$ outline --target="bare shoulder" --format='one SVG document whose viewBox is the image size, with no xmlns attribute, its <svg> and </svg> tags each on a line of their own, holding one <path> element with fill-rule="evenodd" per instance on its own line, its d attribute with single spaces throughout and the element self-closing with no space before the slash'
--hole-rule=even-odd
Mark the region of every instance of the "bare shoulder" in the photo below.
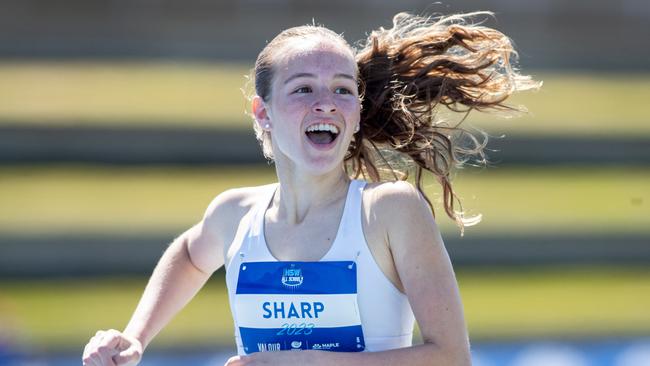
<svg viewBox="0 0 650 366">
<path fill-rule="evenodd" d="M 223 192 L 215 197 L 208 206 L 203 219 L 206 224 L 213 225 L 215 229 L 224 226 L 228 227 L 235 222 L 239 222 L 243 216 L 257 201 L 264 192 L 266 192 L 270 185 L 263 185 L 265 186 L 246 187 L 230 189 Z"/>
<path fill-rule="evenodd" d="M 407 286 L 419 281 L 414 280 L 410 272 L 410 263 L 420 262 L 422 268 L 431 268 L 441 261 L 444 263 L 446 255 L 441 235 L 427 201 L 417 189 L 411 184 L 403 181 L 391 182 L 369 183 L 364 190 L 363 197 L 363 216 L 364 230 L 368 244 L 378 264 L 384 273 L 399 290 L 408 294 Z"/>
<path fill-rule="evenodd" d="M 402 250 L 414 255 L 417 249 L 425 249 L 433 244 L 438 247 L 443 245 L 439 229 L 427 201 L 417 188 L 408 182 L 401 181 L 369 183 L 364 193 L 364 209 L 367 217 L 371 217 L 374 222 L 373 228 L 380 231 L 389 249 L 393 255 Z M 423 245 L 417 244 L 428 243 Z"/>
<path fill-rule="evenodd" d="M 270 185 L 230 189 L 219 194 L 211 201 L 206 210 L 201 221 L 189 230 L 187 234 L 189 256 L 196 267 L 207 273 L 212 273 L 221 267 L 225 262 L 228 250 L 234 238 L 240 222 L 244 216 L 259 199 L 263 193 L 268 191 Z"/>
<path fill-rule="evenodd" d="M 398 223 L 414 215 L 427 217 L 433 219 L 430 209 L 427 202 L 420 192 L 411 183 L 404 181 L 396 181 L 392 182 L 387 182 L 369 183 L 367 186 L 365 196 L 367 203 L 378 219 L 387 224 L 394 223 Z"/>
<path fill-rule="evenodd" d="M 221 239 L 225 246 L 224 251 L 228 250 L 228 246 L 232 241 L 236 233 L 239 223 L 244 216 L 252 207 L 272 185 L 265 185 L 263 186 L 236 188 L 227 190 L 215 197 L 206 210 L 203 220 L 204 224 L 208 226 Z"/>
</svg>

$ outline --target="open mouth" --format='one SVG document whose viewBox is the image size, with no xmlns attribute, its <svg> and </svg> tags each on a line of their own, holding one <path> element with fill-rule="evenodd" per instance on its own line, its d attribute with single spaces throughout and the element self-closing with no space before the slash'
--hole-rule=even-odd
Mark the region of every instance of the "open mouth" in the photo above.
<svg viewBox="0 0 650 366">
<path fill-rule="evenodd" d="M 316 125 L 309 126 L 305 132 L 308 139 L 313 143 L 319 145 L 326 145 L 332 143 L 336 139 L 339 134 L 339 129 L 335 126 L 331 124 L 314 124 Z"/>
</svg>

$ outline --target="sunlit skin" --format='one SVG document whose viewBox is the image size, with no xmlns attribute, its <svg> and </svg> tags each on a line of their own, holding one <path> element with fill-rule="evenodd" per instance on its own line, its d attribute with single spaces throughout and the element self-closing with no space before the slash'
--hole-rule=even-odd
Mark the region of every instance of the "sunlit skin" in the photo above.
<svg viewBox="0 0 650 366">
<path fill-rule="evenodd" d="M 252 108 L 257 123 L 270 133 L 279 188 L 265 213 L 264 230 L 269 251 L 281 260 L 317 260 L 331 244 L 318 230 L 337 227 L 350 180 L 343 168 L 344 158 L 360 119 L 360 108 L 355 61 L 351 50 L 342 44 L 326 39 L 313 37 L 293 40 L 276 52 L 270 98 L 265 101 L 258 97 L 254 97 Z M 366 241 L 378 265 L 397 289 L 407 296 L 422 335 L 423 344 L 375 352 L 331 352 L 314 350 L 270 352 L 261 352 L 229 358 L 225 366 L 282 365 L 322 365 L 387 366 L 396 364 L 462 366 L 470 365 L 469 347 L 457 283 L 439 231 L 427 204 L 415 188 L 406 182 L 376 182 L 365 186 L 362 210 Z M 172 243 L 161 258 L 125 331 L 100 331 L 87 345 L 83 355 L 84 365 L 136 365 L 152 339 L 208 280 L 213 273 L 224 266 L 234 253 L 230 251 L 238 224 L 265 191 L 259 187 L 245 187 L 226 191 L 217 196 L 209 206 L 202 220 L 184 233 Z M 304 132 L 314 123 L 332 124 L 339 130 L 338 137 L 329 143 L 314 144 Z"/>
<path fill-rule="evenodd" d="M 299 202 L 327 202 L 345 195 L 348 178 L 343 169 L 343 160 L 360 119 L 360 102 L 358 93 L 356 64 L 351 51 L 334 42 L 320 39 L 308 39 L 294 42 L 277 54 L 285 55 L 277 60 L 272 85 L 270 100 L 265 102 L 258 96 L 253 99 L 253 113 L 261 127 L 271 132 L 275 166 L 281 186 L 276 202 L 280 202 L 279 217 L 294 223 L 299 222 L 309 208 L 305 206 L 300 207 Z M 330 149 L 317 148 L 309 141 L 305 133 L 306 128 L 315 123 L 330 123 L 336 125 L 340 132 Z"/>
<path fill-rule="evenodd" d="M 356 66 L 352 55 L 348 50 L 329 42 L 320 44 L 306 41 L 297 45 L 293 44 L 284 51 L 285 58 L 278 61 L 270 99 L 265 104 L 259 96 L 254 100 L 253 109 L 257 122 L 271 132 L 276 169 L 280 183 L 280 192 L 267 211 L 266 224 L 278 222 L 299 224 L 309 211 L 323 202 L 343 199 L 349 179 L 343 169 L 343 159 L 360 118 L 360 108 L 356 80 L 348 76 L 356 74 Z M 401 187 L 388 185 L 384 189 L 392 207 L 400 212 L 411 212 L 425 221 L 411 220 L 412 228 L 406 225 L 395 231 L 394 255 L 400 259 L 394 264 L 399 268 L 416 267 L 415 271 L 401 273 L 402 279 L 412 283 L 410 300 L 422 325 L 426 344 L 408 348 L 382 352 L 360 353 L 345 353 L 304 350 L 300 352 L 263 352 L 235 356 L 226 361 L 227 366 L 279 365 L 288 363 L 311 365 L 365 365 L 394 364 L 398 361 L 412 360 L 414 364 L 449 364 L 466 365 L 469 361 L 462 342 L 464 325 L 456 324 L 462 311 L 448 257 L 438 247 L 431 245 L 431 238 L 439 237 L 439 232 L 431 224 L 428 209 L 422 203 L 408 199 L 408 203 L 401 201 L 408 196 Z M 312 147 L 304 133 L 306 126 L 320 119 L 327 119 L 339 126 L 341 133 L 334 147 L 325 151 Z M 449 333 L 449 346 L 435 343 L 433 330 Z M 389 212 L 388 208 L 376 203 L 378 211 Z M 431 294 L 442 302 L 438 304 L 430 298 Z M 439 282 L 435 287 L 428 287 L 435 279 Z M 446 314 L 451 307 L 456 313 L 450 315 Z M 423 270 L 431 265 L 437 270 Z M 371 183 L 370 189 L 380 186 Z"/>
<path fill-rule="evenodd" d="M 257 96 L 253 103 L 254 113 L 262 126 L 269 122 L 271 132 L 276 163 L 292 165 L 294 169 L 313 175 L 323 175 L 341 166 L 344 156 L 360 118 L 360 103 L 356 78 L 356 64 L 350 52 L 330 43 L 321 44 L 315 47 L 308 40 L 287 47 L 286 56 L 278 60 L 272 85 L 271 99 L 265 103 Z M 315 149 L 308 141 L 304 132 L 307 126 L 320 121 L 334 123 L 342 133 L 333 149 L 325 151 Z"/>
</svg>

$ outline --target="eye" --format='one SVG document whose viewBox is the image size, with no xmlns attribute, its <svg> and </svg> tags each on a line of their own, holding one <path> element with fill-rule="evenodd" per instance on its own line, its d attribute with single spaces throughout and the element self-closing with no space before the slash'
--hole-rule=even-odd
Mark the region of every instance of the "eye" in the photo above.
<svg viewBox="0 0 650 366">
<path fill-rule="evenodd" d="M 310 87 L 304 86 L 302 87 L 298 87 L 300 88 L 295 89 L 293 93 L 308 93 L 312 92 L 312 89 Z"/>
<path fill-rule="evenodd" d="M 337 94 L 352 94 L 352 91 L 349 89 L 345 87 L 340 87 L 335 90 L 336 95 Z"/>
</svg>

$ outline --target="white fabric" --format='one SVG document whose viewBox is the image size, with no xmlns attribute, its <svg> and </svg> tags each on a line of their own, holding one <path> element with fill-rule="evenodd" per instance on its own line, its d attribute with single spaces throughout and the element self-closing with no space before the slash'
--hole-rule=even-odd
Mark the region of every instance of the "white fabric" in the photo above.
<svg viewBox="0 0 650 366">
<path fill-rule="evenodd" d="M 407 297 L 396 288 L 385 276 L 373 258 L 363 234 L 361 216 L 361 199 L 366 182 L 358 180 L 351 181 L 338 232 L 330 249 L 320 261 L 357 261 L 358 302 L 366 347 L 365 351 L 378 351 L 406 347 L 412 344 L 414 317 Z M 241 262 L 276 261 L 266 245 L 264 234 L 264 214 L 277 188 L 277 184 L 266 186 L 267 191 L 264 196 L 244 217 L 241 221 L 229 252 L 235 253 L 226 265 L 226 279 L 233 319 L 237 319 L 234 301 L 238 278 L 238 270 Z M 235 323 L 235 338 L 239 355 L 245 355 L 239 335 L 239 324 Z"/>
</svg>

